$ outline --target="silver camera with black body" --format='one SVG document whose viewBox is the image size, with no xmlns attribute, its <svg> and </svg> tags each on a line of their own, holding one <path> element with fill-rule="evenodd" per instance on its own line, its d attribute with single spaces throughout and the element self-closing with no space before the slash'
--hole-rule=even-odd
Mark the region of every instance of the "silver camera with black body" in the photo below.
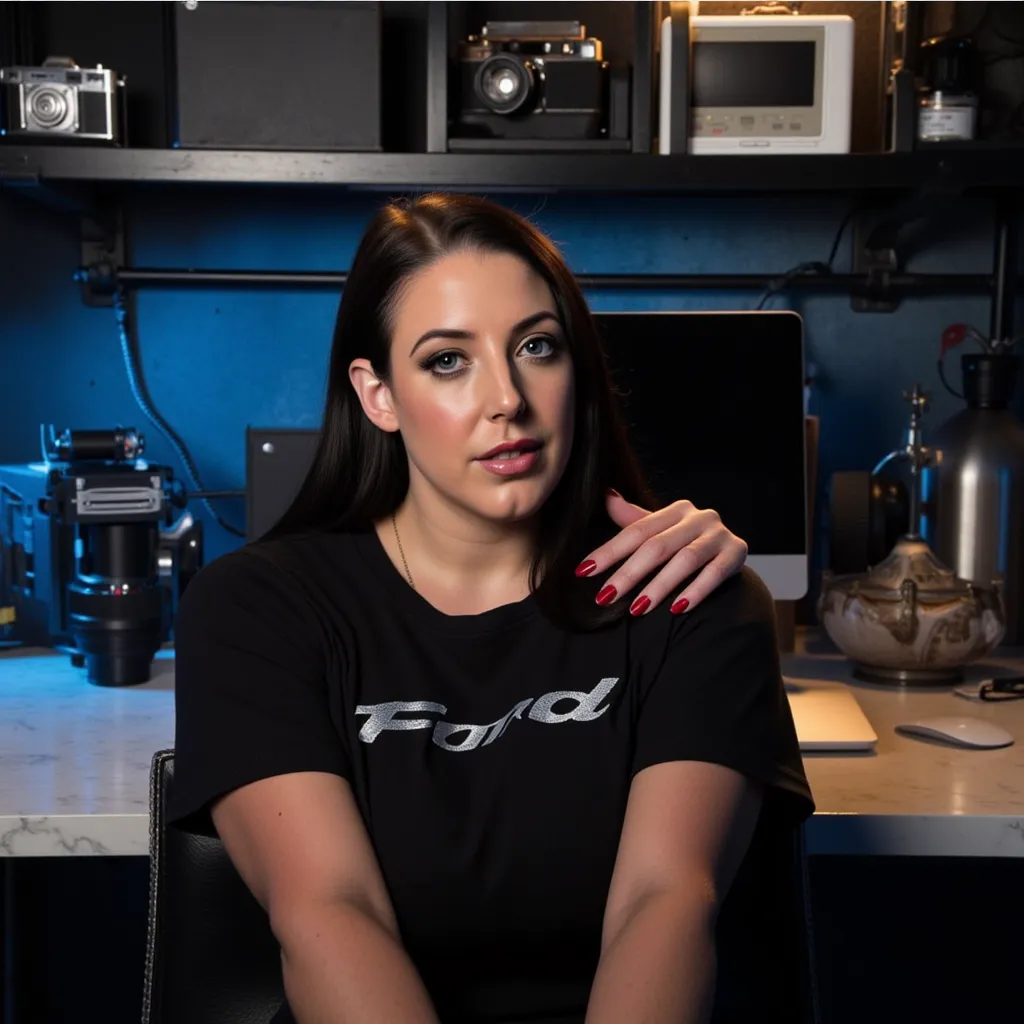
<svg viewBox="0 0 1024 1024">
<path fill-rule="evenodd" d="M 79 140 L 91 143 L 103 142 L 117 144 L 122 142 L 124 127 L 124 80 L 118 78 L 114 71 L 101 67 L 81 68 L 69 58 L 47 58 L 41 67 L 0 67 L 0 134 L 29 138 L 33 141 L 53 140 L 63 142 Z"/>
<path fill-rule="evenodd" d="M 534 21 L 528 22 L 487 22 L 479 36 L 470 36 L 460 44 L 453 128 L 459 137 L 518 140 L 594 140 L 608 137 L 609 68 L 603 57 L 601 40 L 587 37 L 585 27 L 579 22 Z"/>
</svg>

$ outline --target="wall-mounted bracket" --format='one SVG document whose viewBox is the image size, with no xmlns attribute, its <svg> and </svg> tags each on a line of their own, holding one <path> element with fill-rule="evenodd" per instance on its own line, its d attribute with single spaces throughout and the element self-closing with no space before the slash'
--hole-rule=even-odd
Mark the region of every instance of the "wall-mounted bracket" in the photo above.
<svg viewBox="0 0 1024 1024">
<path fill-rule="evenodd" d="M 122 210 L 118 205 L 98 213 L 83 215 L 80 222 L 81 240 L 81 265 L 74 278 L 80 284 L 83 303 L 92 307 L 108 307 L 113 305 L 118 272 L 125 263 L 125 241 Z"/>
<path fill-rule="evenodd" d="M 899 297 L 893 293 L 890 283 L 891 276 L 902 268 L 895 238 L 884 237 L 877 232 L 874 224 L 862 215 L 855 217 L 853 224 L 853 250 L 852 273 L 866 275 L 865 285 L 851 291 L 851 309 L 855 312 L 887 313 L 895 311 L 899 305 Z"/>
<path fill-rule="evenodd" d="M 866 275 L 866 285 L 851 296 L 851 309 L 856 312 L 893 312 L 899 307 L 900 296 L 891 287 L 891 276 L 903 270 L 908 252 L 911 233 L 940 219 L 965 191 L 965 182 L 944 163 L 938 174 L 926 181 L 918 191 L 884 211 L 865 211 L 853 219 L 853 273 Z"/>
</svg>

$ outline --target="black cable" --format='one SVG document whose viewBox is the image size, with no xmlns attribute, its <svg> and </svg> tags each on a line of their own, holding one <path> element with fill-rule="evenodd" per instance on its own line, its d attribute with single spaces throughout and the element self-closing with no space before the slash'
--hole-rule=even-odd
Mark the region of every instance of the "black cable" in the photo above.
<svg viewBox="0 0 1024 1024">
<path fill-rule="evenodd" d="M 937 362 L 938 374 L 941 382 L 947 391 L 953 396 L 961 400 L 966 399 L 964 395 L 954 389 L 949 383 L 945 373 L 943 357 L 942 359 L 941 355 Z"/>
<path fill-rule="evenodd" d="M 205 492 L 195 463 L 184 442 L 174 429 L 153 405 L 144 379 L 136 343 L 132 341 L 125 291 L 120 285 L 114 293 L 114 307 L 121 348 L 130 387 L 136 403 L 150 422 L 168 442 L 179 457 L 193 492 Z M 244 539 L 247 534 L 223 519 L 206 497 L 200 497 L 200 501 L 214 521 L 228 533 Z"/>
<path fill-rule="evenodd" d="M 798 264 L 770 283 L 759 299 L 754 308 L 759 311 L 763 309 L 772 296 L 783 290 L 797 277 L 809 275 L 817 275 L 828 276 L 833 272 L 833 267 L 842 238 L 854 214 L 852 207 L 842 219 L 834 236 L 826 264 L 819 261 L 809 261 Z"/>
<path fill-rule="evenodd" d="M 834 269 L 834 264 L 842 238 L 847 227 L 853 218 L 854 211 L 851 207 L 840 223 L 830 249 L 828 258 L 826 262 L 830 270 Z"/>
</svg>

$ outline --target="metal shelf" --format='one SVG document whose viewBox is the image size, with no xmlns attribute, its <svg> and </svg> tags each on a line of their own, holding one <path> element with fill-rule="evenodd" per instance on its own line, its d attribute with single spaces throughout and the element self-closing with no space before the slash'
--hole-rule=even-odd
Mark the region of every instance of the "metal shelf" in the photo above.
<svg viewBox="0 0 1024 1024">
<path fill-rule="evenodd" d="M 667 194 L 746 194 L 907 191 L 938 181 L 963 191 L 980 192 L 1024 188 L 1024 162 L 1007 153 L 985 148 L 974 151 L 942 149 L 893 154 L 741 156 L 670 156 L 619 154 L 449 154 L 337 153 L 132 149 L 55 145 L 24 147 L 0 144 L 0 185 L 23 186 L 69 183 L 122 187 L 153 184 L 310 186 L 386 190 L 468 189 Z"/>
</svg>

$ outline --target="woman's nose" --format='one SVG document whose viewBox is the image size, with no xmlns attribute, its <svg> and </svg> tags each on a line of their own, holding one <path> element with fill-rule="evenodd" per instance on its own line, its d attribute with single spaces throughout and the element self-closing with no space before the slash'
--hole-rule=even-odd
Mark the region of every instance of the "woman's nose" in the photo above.
<svg viewBox="0 0 1024 1024">
<path fill-rule="evenodd" d="M 489 376 L 488 391 L 486 398 L 488 414 L 492 419 L 501 416 L 513 418 L 521 414 L 526 404 L 520 384 L 516 379 L 512 368 L 505 365 L 496 368 Z"/>
</svg>

